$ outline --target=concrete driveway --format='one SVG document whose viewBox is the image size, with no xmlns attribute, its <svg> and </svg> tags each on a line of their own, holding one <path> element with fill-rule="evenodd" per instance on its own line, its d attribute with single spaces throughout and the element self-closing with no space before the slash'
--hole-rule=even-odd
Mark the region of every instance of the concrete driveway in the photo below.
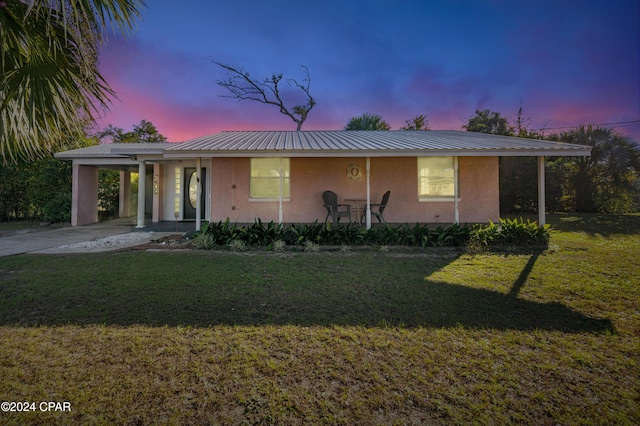
<svg viewBox="0 0 640 426">
<path fill-rule="evenodd" d="M 117 219 L 84 226 L 74 227 L 50 228 L 46 227 L 33 229 L 19 230 L 0 234 L 0 257 L 29 253 L 82 253 L 120 249 L 144 244 L 167 235 L 173 235 L 177 232 L 157 232 L 150 228 L 135 229 L 130 219 Z M 132 234 L 118 239 L 114 236 Z M 95 242 L 92 244 L 81 244 L 85 242 Z"/>
</svg>

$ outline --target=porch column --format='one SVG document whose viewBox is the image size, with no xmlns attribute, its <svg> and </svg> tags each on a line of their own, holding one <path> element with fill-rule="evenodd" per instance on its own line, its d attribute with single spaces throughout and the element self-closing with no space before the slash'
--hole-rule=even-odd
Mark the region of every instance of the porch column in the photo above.
<svg viewBox="0 0 640 426">
<path fill-rule="evenodd" d="M 73 164 L 72 175 L 72 199 L 71 226 L 80 226 L 98 222 L 98 170 L 96 167 Z"/>
<path fill-rule="evenodd" d="M 283 181 L 284 177 L 283 174 L 282 159 L 280 156 L 279 161 L 279 197 L 278 216 L 279 224 L 283 224 Z"/>
<path fill-rule="evenodd" d="M 119 184 L 119 217 L 123 218 L 131 216 L 131 211 L 130 202 L 131 198 L 130 193 L 130 171 L 120 171 Z"/>
<path fill-rule="evenodd" d="M 137 223 L 136 228 L 145 228 L 145 211 L 146 195 L 145 191 L 146 177 L 146 165 L 144 161 L 138 161 L 138 195 L 137 218 Z"/>
<path fill-rule="evenodd" d="M 201 228 L 201 218 L 202 210 L 201 205 L 202 193 L 201 195 L 202 189 L 202 185 L 201 180 L 202 176 L 201 169 L 201 158 L 197 156 L 196 161 L 196 231 L 199 231 Z"/>
<path fill-rule="evenodd" d="M 546 190 L 545 185 L 545 173 L 544 156 L 540 156 L 538 159 L 538 220 L 539 226 L 544 226 L 546 223 L 546 217 L 545 210 L 546 212 L 545 194 Z"/>
<path fill-rule="evenodd" d="M 459 157 L 455 156 L 454 159 L 454 224 L 458 224 L 460 220 L 459 215 L 459 178 L 458 174 L 459 170 Z"/>
<path fill-rule="evenodd" d="M 371 227 L 371 203 L 370 180 L 370 157 L 366 157 L 366 212 L 365 216 L 366 222 L 366 228 L 368 231 Z"/>
</svg>

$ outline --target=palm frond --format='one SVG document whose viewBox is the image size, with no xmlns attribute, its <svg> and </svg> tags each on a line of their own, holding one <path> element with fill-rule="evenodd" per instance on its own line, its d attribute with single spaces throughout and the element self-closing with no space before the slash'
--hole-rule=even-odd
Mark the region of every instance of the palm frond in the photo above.
<svg viewBox="0 0 640 426">
<path fill-rule="evenodd" d="M 126 34 L 133 30 L 144 2 L 135 0 L 72 0 L 60 1 L 36 0 L 27 4 L 17 1 L 9 2 L 0 11 L 0 152 L 4 161 L 14 160 L 18 157 L 32 158 L 43 152 L 50 151 L 71 134 L 82 134 L 87 121 L 91 122 L 102 109 L 107 108 L 114 93 L 98 70 L 97 61 L 99 45 L 106 40 L 109 29 Z"/>
</svg>

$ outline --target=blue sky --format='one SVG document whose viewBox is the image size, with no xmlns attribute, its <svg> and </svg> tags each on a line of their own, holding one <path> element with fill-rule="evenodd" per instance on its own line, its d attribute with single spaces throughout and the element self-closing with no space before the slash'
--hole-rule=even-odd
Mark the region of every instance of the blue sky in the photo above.
<svg viewBox="0 0 640 426">
<path fill-rule="evenodd" d="M 128 129 L 142 119 L 151 120 L 170 141 L 180 141 L 223 130 L 295 130 L 295 124 L 274 107 L 247 101 L 237 102 L 219 97 L 226 92 L 214 83 L 228 75 L 211 60 L 242 67 L 259 80 L 274 73 L 284 73 L 285 77 L 303 79 L 301 64 L 308 67 L 311 77 L 311 92 L 317 102 L 302 130 L 342 129 L 350 118 L 366 112 L 380 115 L 396 130 L 415 115 L 425 114 L 432 129 L 459 129 L 477 109 L 491 109 L 514 121 L 521 103 L 531 129 L 633 121 L 637 123 L 610 126 L 640 141 L 640 115 L 640 3 L 636 0 L 580 1 L 559 0 L 513 1 L 395 1 L 390 0 L 258 1 L 157 1 L 148 1 L 136 34 L 128 39 L 112 36 L 101 54 L 101 70 L 119 96 L 101 122 Z"/>
</svg>

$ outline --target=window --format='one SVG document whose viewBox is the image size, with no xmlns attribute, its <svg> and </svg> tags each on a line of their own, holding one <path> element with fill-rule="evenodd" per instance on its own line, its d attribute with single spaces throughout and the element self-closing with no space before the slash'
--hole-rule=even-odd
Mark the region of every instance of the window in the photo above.
<svg viewBox="0 0 640 426">
<path fill-rule="evenodd" d="M 289 198 L 290 194 L 289 163 L 289 158 L 251 158 L 250 198 L 255 199 L 259 199 L 276 200 L 280 198 L 280 189 L 282 186 L 282 198 Z"/>
<path fill-rule="evenodd" d="M 177 220 L 180 216 L 180 209 L 181 193 L 182 169 L 176 166 L 174 174 L 175 178 L 174 197 L 174 215 Z"/>
<path fill-rule="evenodd" d="M 453 200 L 455 193 L 455 174 L 454 157 L 418 157 L 418 193 L 420 201 L 441 200 Z"/>
</svg>

